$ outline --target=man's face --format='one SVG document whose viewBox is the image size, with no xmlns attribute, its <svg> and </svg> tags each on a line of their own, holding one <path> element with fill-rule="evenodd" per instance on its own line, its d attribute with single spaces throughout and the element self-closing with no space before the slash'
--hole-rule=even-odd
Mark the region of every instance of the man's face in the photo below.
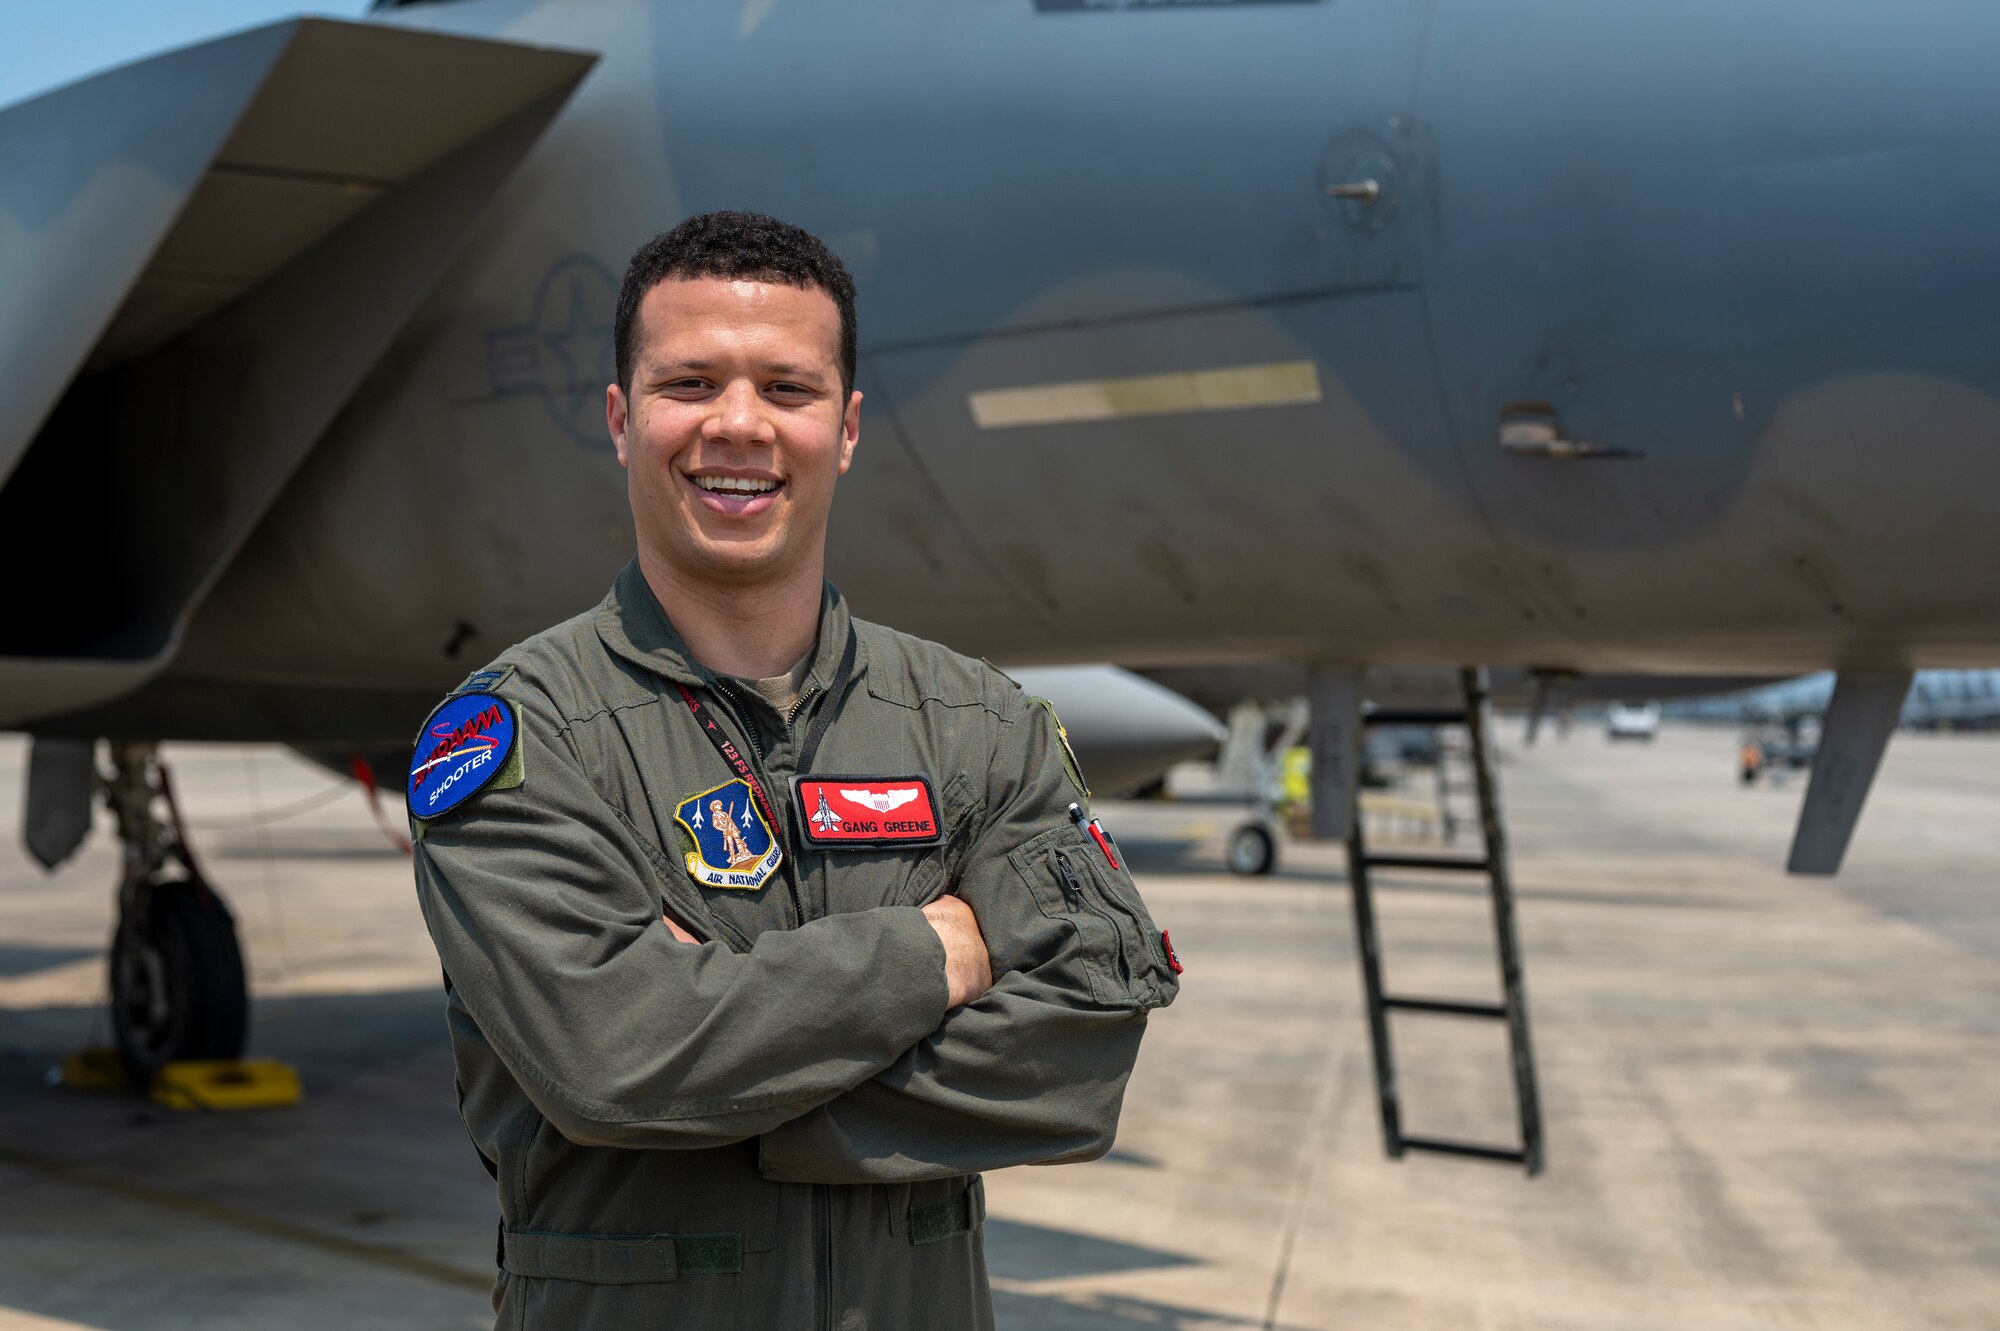
<svg viewBox="0 0 2000 1331">
<path fill-rule="evenodd" d="M 776 582 L 818 566 L 837 477 L 847 471 L 858 439 L 859 393 L 842 393 L 839 359 L 839 309 L 824 291 L 756 281 L 704 278 L 663 280 L 640 303 L 631 387 L 609 386 L 607 420 L 627 481 L 641 552 L 690 579 L 745 587 Z"/>
</svg>

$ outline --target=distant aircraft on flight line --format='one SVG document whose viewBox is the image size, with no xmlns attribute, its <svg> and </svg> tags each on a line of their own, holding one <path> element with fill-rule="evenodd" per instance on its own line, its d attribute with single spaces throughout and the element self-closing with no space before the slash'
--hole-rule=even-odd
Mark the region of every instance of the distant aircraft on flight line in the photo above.
<svg viewBox="0 0 2000 1331">
<path fill-rule="evenodd" d="M 2000 670 L 1926 670 L 1917 672 L 1897 717 L 1902 727 L 1927 730 L 1986 730 L 2000 726 Z M 1838 679 L 1830 671 L 1737 692 L 1676 701 L 1669 709 L 1671 715 L 1711 720 L 1749 721 L 1778 720 L 1801 716 L 1820 717 L 1827 712 Z"/>
<path fill-rule="evenodd" d="M 683 215 L 722 206 L 765 210 L 827 236 L 860 281 L 865 440 L 834 520 L 831 572 L 861 613 L 1006 664 L 1304 662 L 1319 735 L 1352 735 L 1361 667 L 1483 662 L 1553 671 L 1771 676 L 1838 669 L 1820 764 L 1791 863 L 1822 873 L 1837 866 L 1912 669 L 2000 659 L 2000 358 L 2000 263 L 1988 219 L 2000 214 L 2000 19 L 1971 0 L 1473 4 L 1463 0 L 1018 0 L 801 5 L 754 0 L 385 0 L 366 23 L 291 20 L 165 53 L 0 111 L 0 556 L 17 574 L 0 633 L 0 726 L 35 734 L 29 815 L 37 847 L 59 857 L 89 821 L 92 742 L 114 740 L 107 793 L 133 854 L 113 963 L 122 1034 L 140 1059 L 221 1046 L 183 977 L 236 957 L 226 919 L 192 913 L 152 745 L 163 739 L 279 740 L 318 754 L 400 762 L 414 717 L 497 649 L 593 602 L 633 549 L 623 482 L 602 428 L 616 277 L 635 244 Z M 1316 746 L 1316 809 L 1344 818 L 1351 765 L 1333 741 Z"/>
</svg>

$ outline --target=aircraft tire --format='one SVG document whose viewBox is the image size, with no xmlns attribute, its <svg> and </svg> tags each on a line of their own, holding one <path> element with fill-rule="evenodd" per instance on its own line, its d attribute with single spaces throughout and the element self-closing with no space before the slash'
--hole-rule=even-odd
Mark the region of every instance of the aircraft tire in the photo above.
<svg viewBox="0 0 2000 1331">
<path fill-rule="evenodd" d="M 110 964 L 113 1036 L 129 1075 L 140 1085 L 148 1084 L 162 1066 L 172 1061 L 239 1058 L 248 1033 L 248 1001 L 243 962 L 232 915 L 217 893 L 197 881 L 157 883 L 144 891 L 136 908 L 122 915 L 113 940 Z"/>
<path fill-rule="evenodd" d="M 1269 828 L 1256 821 L 1240 825 L 1231 835 L 1227 849 L 1227 859 L 1231 871 L 1241 876 L 1259 876 L 1271 873 L 1275 867 L 1277 858 L 1276 841 Z"/>
</svg>

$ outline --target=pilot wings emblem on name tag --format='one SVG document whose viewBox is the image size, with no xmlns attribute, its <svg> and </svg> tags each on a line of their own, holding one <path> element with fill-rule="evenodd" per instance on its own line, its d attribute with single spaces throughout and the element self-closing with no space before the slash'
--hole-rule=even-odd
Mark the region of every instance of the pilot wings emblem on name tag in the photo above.
<svg viewBox="0 0 2000 1331">
<path fill-rule="evenodd" d="M 931 846 L 942 842 L 943 831 L 930 781 L 922 775 L 894 777 L 811 774 L 792 778 L 806 843 L 821 849 Z"/>
<path fill-rule="evenodd" d="M 924 792 L 920 787 L 912 786 L 882 791 L 867 789 L 843 789 L 839 792 L 842 798 L 886 814 L 891 812 L 921 797 Z"/>
<path fill-rule="evenodd" d="M 691 836 L 697 848 L 685 856 L 686 871 L 697 882 L 713 888 L 756 890 L 766 883 L 782 861 L 782 852 L 772 831 L 760 813 L 747 783 L 740 778 L 684 799 L 676 809 L 676 820 Z"/>
</svg>

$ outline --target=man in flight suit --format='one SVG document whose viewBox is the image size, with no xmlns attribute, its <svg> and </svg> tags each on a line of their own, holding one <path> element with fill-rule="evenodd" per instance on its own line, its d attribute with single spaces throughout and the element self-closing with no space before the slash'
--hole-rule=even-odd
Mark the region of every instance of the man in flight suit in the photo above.
<svg viewBox="0 0 2000 1331">
<path fill-rule="evenodd" d="M 423 727 L 408 782 L 420 903 L 443 964 L 463 1118 L 496 1183 L 502 1223 L 495 1307 L 506 1328 L 984 1328 L 993 1325 L 981 1240 L 982 1170 L 1093 1159 L 1108 1150 L 1147 1011 L 1173 999 L 1178 965 L 1114 853 L 1071 808 L 1088 800 L 1050 712 L 993 668 L 857 618 L 822 574 L 829 505 L 859 441 L 852 282 L 838 260 L 806 232 L 751 213 L 692 217 L 637 251 L 620 290 L 607 422 L 627 477 L 639 552 L 598 607 L 511 648 L 448 696 Z"/>
</svg>

